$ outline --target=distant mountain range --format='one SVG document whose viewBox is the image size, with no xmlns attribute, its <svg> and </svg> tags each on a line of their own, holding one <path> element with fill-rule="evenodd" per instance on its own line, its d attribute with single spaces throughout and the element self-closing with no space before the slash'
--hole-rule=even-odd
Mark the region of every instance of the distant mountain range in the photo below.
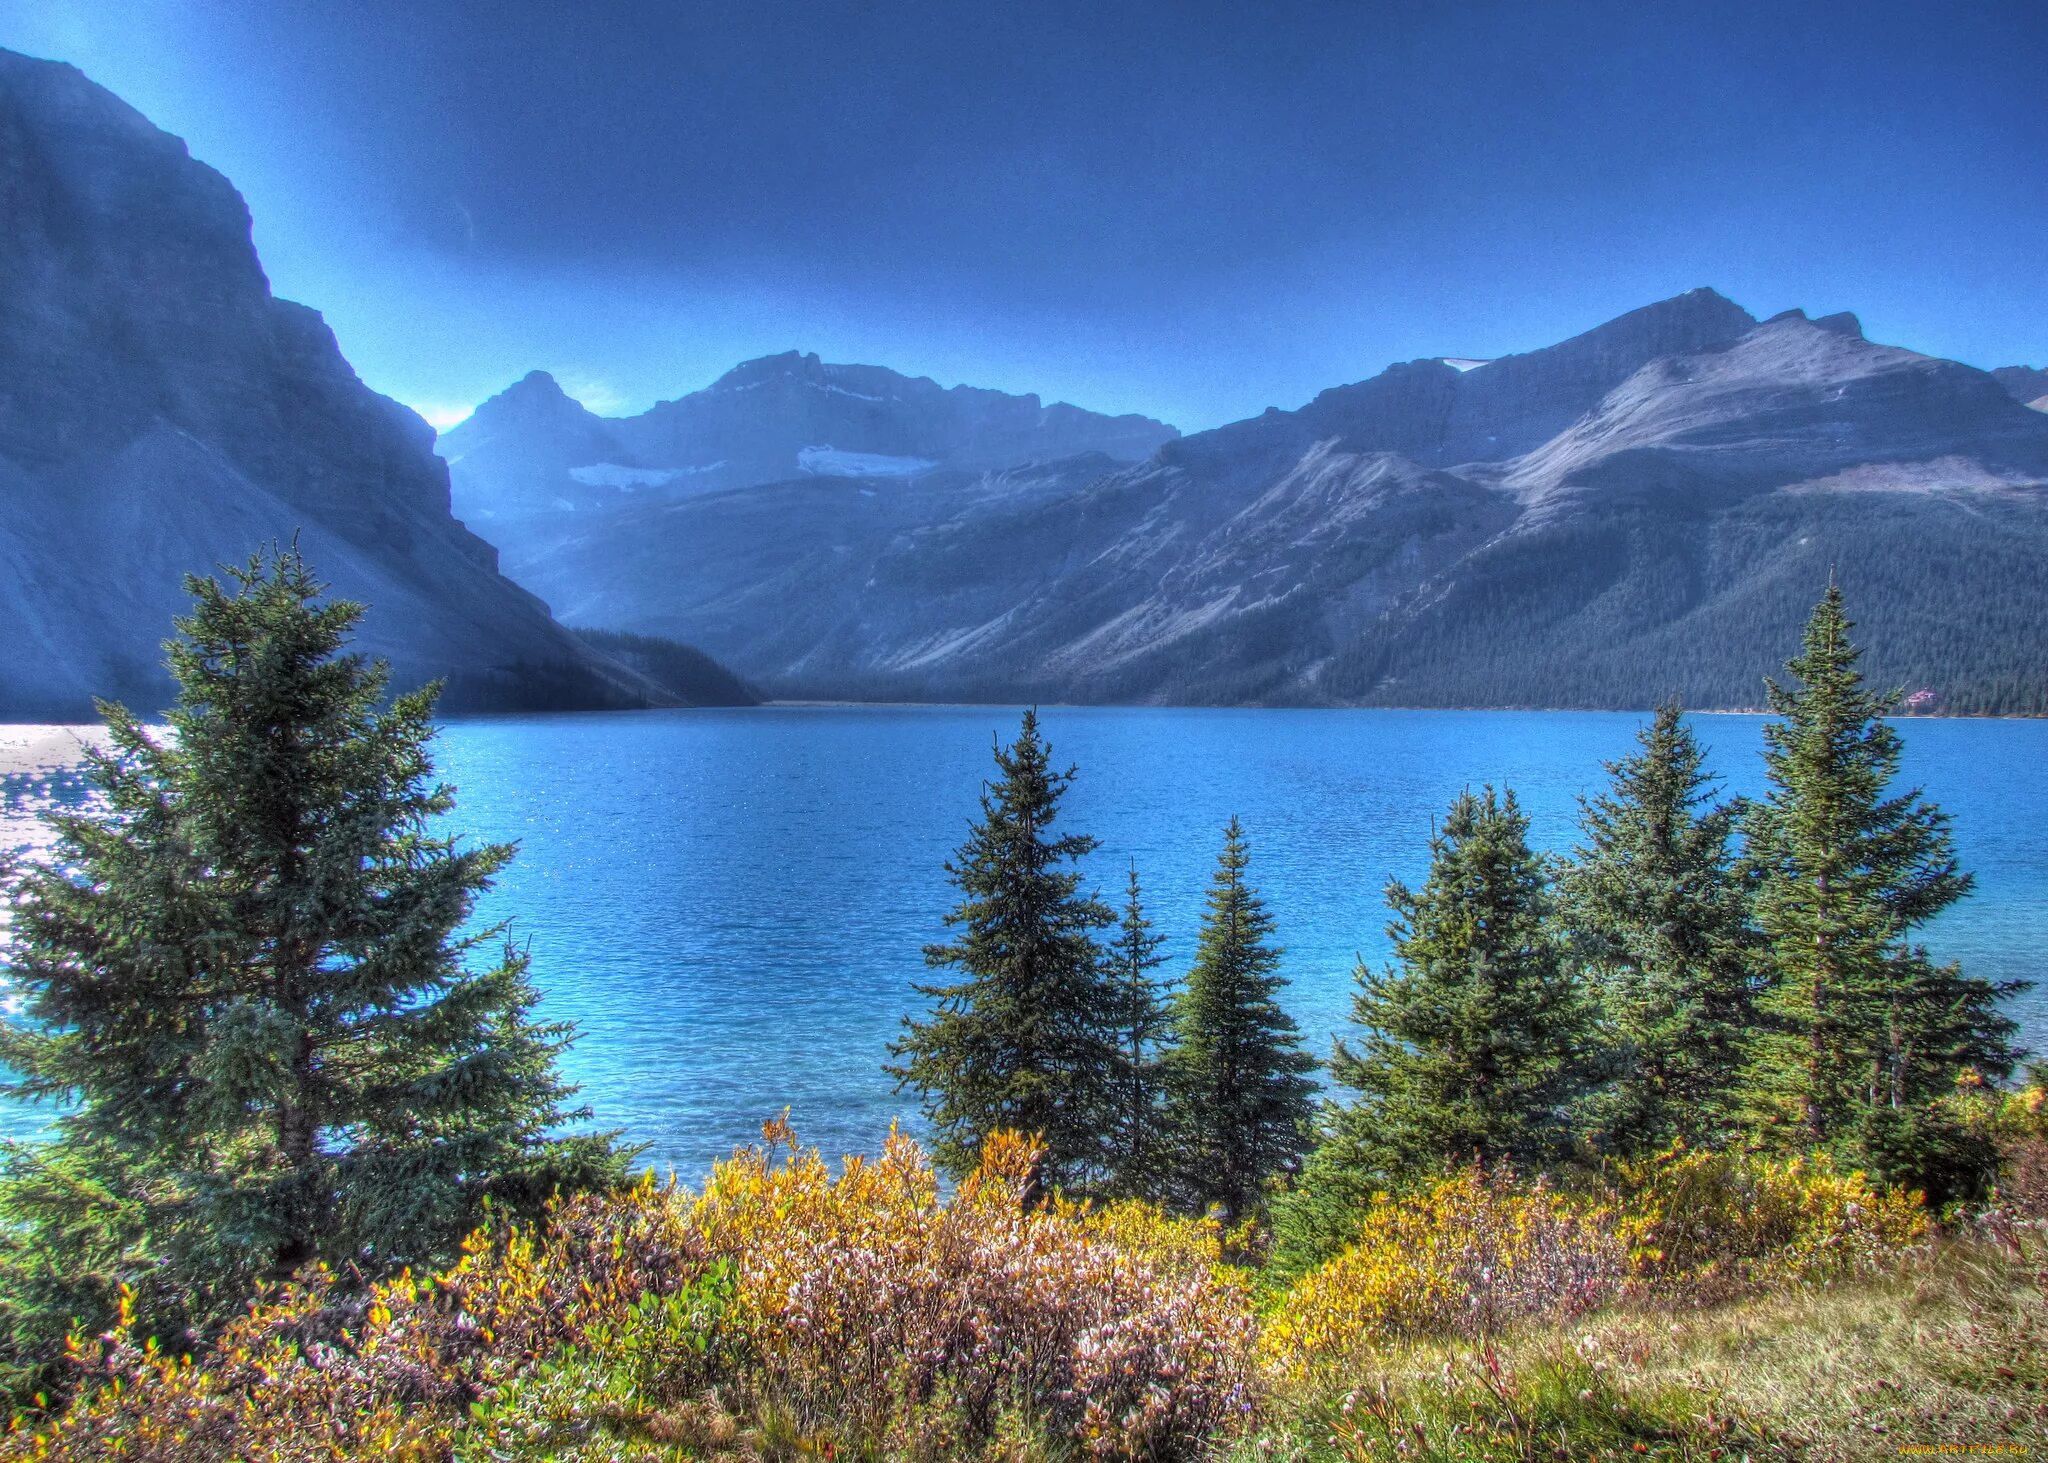
<svg viewBox="0 0 2048 1463">
<path fill-rule="evenodd" d="M 0 716 L 64 719 L 90 716 L 95 695 L 157 708 L 170 690 L 160 645 L 188 601 L 181 578 L 297 536 L 313 565 L 339 592 L 371 604 L 360 647 L 389 658 L 402 685 L 446 676 L 448 707 L 625 706 L 688 699 L 644 670 L 570 635 L 539 600 L 498 572 L 496 551 L 450 516 L 447 468 L 433 453 L 434 434 L 412 411 L 369 390 L 354 375 L 317 312 L 273 297 L 251 243 L 249 213 L 235 188 L 127 105 L 68 66 L 0 51 L 0 565 Z"/>
<path fill-rule="evenodd" d="M 439 443 L 415 415 L 360 384 L 316 313 L 270 296 L 239 195 L 179 143 L 69 67 L 0 52 L 0 716 L 74 717 L 98 694 L 154 705 L 167 690 L 158 643 L 184 600 L 180 577 L 296 534 L 337 590 L 371 603 L 363 647 L 392 659 L 402 682 L 449 676 L 451 707 L 596 706 L 780 696 L 1394 705 L 1641 706 L 1672 693 L 1697 706 L 1754 706 L 1831 572 L 1848 587 L 1875 675 L 1935 709 L 2048 711 L 2048 371 L 2022 366 L 1987 372 L 1868 341 L 1851 315 L 1755 317 L 1709 289 L 1646 306 L 1555 346 L 1497 360 L 1419 359 L 1282 410 L 1183 438 L 1170 425 L 788 354 L 747 362 L 708 387 L 629 419 L 598 418 L 537 372 L 495 397 Z"/>
<path fill-rule="evenodd" d="M 1993 373 L 1867 341 L 1853 315 L 1755 317 L 1704 288 L 1632 312 L 1558 345 L 1494 361 L 1414 360 L 1285 410 L 1160 444 L 1141 462 L 1117 463 L 1121 451 L 972 465 L 938 459 L 902 473 L 842 460 L 756 459 L 781 479 L 712 491 L 635 483 L 528 508 L 506 545 L 509 567 L 571 621 L 655 632 L 700 644 L 773 693 L 808 696 L 1252 703 L 1636 707 L 1673 693 L 1700 707 L 1754 707 L 1831 572 L 1849 588 L 1875 676 L 1921 694 L 1914 704 L 1956 710 L 2048 711 L 2048 415 L 2027 409 L 2048 373 L 2013 367 Z M 629 438 L 597 439 L 551 385 L 530 377 L 447 438 L 459 491 L 485 442 L 508 442 L 514 397 L 547 395 L 546 432 L 522 409 L 530 460 L 559 476 Z M 865 374 L 780 356 L 746 366 L 703 394 L 740 413 L 734 385 L 769 379 L 782 400 Z M 787 445 L 787 405 L 764 413 Z"/>
<path fill-rule="evenodd" d="M 744 362 L 707 387 L 628 418 L 602 419 L 567 396 L 549 374 L 536 371 L 489 400 L 442 437 L 440 450 L 451 466 L 456 512 L 470 523 L 489 526 L 502 545 L 528 546 L 530 517 L 613 507 L 628 499 L 657 501 L 808 476 L 904 480 L 939 472 L 996 469 L 1096 452 L 1119 461 L 1141 461 L 1179 434 L 1173 427 L 1138 415 L 1106 416 L 1063 403 L 965 386 L 949 388 L 878 366 L 823 364 L 816 355 L 791 352 Z"/>
</svg>

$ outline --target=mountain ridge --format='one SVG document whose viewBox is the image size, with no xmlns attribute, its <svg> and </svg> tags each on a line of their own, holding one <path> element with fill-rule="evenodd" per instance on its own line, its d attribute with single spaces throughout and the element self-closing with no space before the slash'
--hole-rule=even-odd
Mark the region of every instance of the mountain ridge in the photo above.
<svg viewBox="0 0 2048 1463">
<path fill-rule="evenodd" d="M 853 483 L 769 484 L 589 517 L 518 564 L 566 613 L 699 641 L 773 693 L 888 698 L 1339 704 L 1641 706 L 1673 692 L 1700 706 L 1754 707 L 1831 570 L 1865 599 L 1879 671 L 1950 709 L 2048 710 L 2048 679 L 2027 657 L 2048 635 L 2048 426 L 1987 372 L 1867 340 L 1854 315 L 1785 311 L 1763 322 L 1712 290 L 1694 290 L 1621 316 L 1555 345 L 1460 370 L 1440 359 L 1405 362 L 1303 404 L 1164 443 L 1148 460 L 1093 474 L 1052 464 L 867 497 Z"/>
<path fill-rule="evenodd" d="M 525 518 L 609 506 L 621 493 L 666 497 L 817 475 L 899 479 L 935 472 L 978 472 L 1097 452 L 1122 460 L 1140 460 L 1179 433 L 1169 425 L 1134 414 L 1111 416 L 1039 397 L 907 376 L 886 367 L 828 363 L 815 354 L 791 350 L 739 363 L 704 388 L 665 400 L 637 415 L 609 418 L 590 413 L 544 371 L 531 372 L 443 434 L 439 445 L 450 466 L 457 511 L 515 542 L 531 537 Z"/>
</svg>

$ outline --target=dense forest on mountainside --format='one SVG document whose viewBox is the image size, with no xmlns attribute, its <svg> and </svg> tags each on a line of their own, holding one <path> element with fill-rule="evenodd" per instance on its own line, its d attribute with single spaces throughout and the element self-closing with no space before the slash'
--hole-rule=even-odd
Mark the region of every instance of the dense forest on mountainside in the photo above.
<svg viewBox="0 0 2048 1463">
<path fill-rule="evenodd" d="M 723 707 L 757 705 L 761 699 L 756 691 L 709 656 L 690 646 L 660 637 L 613 631 L 580 629 L 573 632 L 578 639 L 644 675 L 673 693 L 683 705 Z"/>
</svg>

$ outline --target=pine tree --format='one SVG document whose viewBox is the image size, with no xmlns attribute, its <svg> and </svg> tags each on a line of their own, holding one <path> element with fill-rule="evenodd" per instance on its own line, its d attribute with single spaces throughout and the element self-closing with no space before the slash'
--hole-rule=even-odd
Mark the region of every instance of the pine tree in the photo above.
<svg viewBox="0 0 2048 1463">
<path fill-rule="evenodd" d="M 2014 1027 L 1997 1006 L 2021 985 L 1969 979 L 1955 965 L 1939 966 L 1907 938 L 1913 930 L 1969 893 L 1973 880 L 1957 866 L 1947 816 L 1916 789 L 1893 793 L 1902 743 L 1885 718 L 1898 699 L 1865 689 L 1840 588 L 1831 583 L 1808 623 L 1801 654 L 1787 666 L 1796 684 L 1766 687 L 1775 720 L 1765 728 L 1770 794 L 1744 818 L 1758 923 L 1769 946 L 1771 985 L 1759 1005 L 1768 1021 L 1752 1066 L 1751 1098 L 1767 1138 L 1784 1146 L 1847 1146 L 1860 1161 L 1888 1157 L 1869 1148 L 1911 1146 L 1920 1110 L 1966 1070 L 2002 1079 L 2015 1064 Z M 1894 1152 L 1886 1168 L 1911 1167 Z"/>
<path fill-rule="evenodd" d="M 1736 1120 L 1743 1066 L 1754 1021 L 1753 988 L 1759 961 L 1731 839 L 1741 804 L 1714 804 L 1703 753 L 1676 704 L 1667 704 L 1639 734 L 1640 753 L 1609 764 L 1611 791 L 1581 802 L 1581 846 L 1559 873 L 1560 914 L 1587 969 L 1613 1057 L 1612 1079 L 1588 1112 L 1596 1143 L 1608 1151 L 1639 1154 L 1681 1139 L 1697 1144 L 1724 1136 Z"/>
<path fill-rule="evenodd" d="M 1124 1199 L 1160 1199 L 1165 1182 L 1165 1163 L 1171 1149 L 1165 1134 L 1165 1054 L 1171 1023 L 1167 1001 L 1152 972 L 1165 964 L 1165 936 L 1154 930 L 1139 894 L 1139 867 L 1133 862 L 1124 894 L 1124 910 L 1104 964 L 1114 1002 L 1116 1061 L 1110 1104 L 1113 1126 L 1110 1147 L 1110 1192 Z"/>
<path fill-rule="evenodd" d="M 1572 1139 L 1571 1118 L 1593 1075 L 1591 1012 L 1555 927 L 1545 866 L 1527 843 L 1528 822 L 1511 791 L 1502 795 L 1460 793 L 1431 839 L 1432 869 L 1419 892 L 1391 880 L 1386 891 L 1396 963 L 1376 973 L 1359 964 L 1352 1019 L 1364 1030 L 1359 1050 L 1339 1039 L 1329 1065 L 1333 1080 L 1358 1094 L 1350 1104 L 1325 1104 L 1317 1142 L 1299 1182 L 1275 1209 L 1275 1274 L 1285 1276 L 1314 1264 L 1350 1241 L 1371 1194 L 1415 1183 L 1449 1166 L 1466 1163 L 1540 1165 L 1565 1151 Z"/>
<path fill-rule="evenodd" d="M 1156 1198 L 1162 1195 L 1169 1145 L 1166 1141 L 1165 1064 L 1170 1022 L 1169 1006 L 1152 972 L 1166 962 L 1160 951 L 1166 940 L 1155 931 L 1143 908 L 1136 863 L 1129 870 L 1126 901 L 1116 937 L 1107 952 L 1106 970 L 1114 999 L 1114 1028 L 1118 1050 L 1111 1104 L 1114 1137 L 1109 1161 L 1112 1172 L 1111 1190 L 1121 1197 Z"/>
<path fill-rule="evenodd" d="M 994 749 L 1000 780 L 982 787 L 981 818 L 945 869 L 964 897 L 945 920 L 963 932 L 956 941 L 926 947 L 927 965 L 961 972 L 957 982 L 915 987 L 935 1005 L 925 1020 L 908 1019 L 887 1072 L 921 1094 L 934 1131 L 933 1156 L 943 1170 L 958 1176 L 975 1167 L 984 1139 L 1002 1128 L 1040 1135 L 1048 1150 L 1040 1180 L 1055 1186 L 1085 1188 L 1100 1179 L 1105 1155 L 1109 1086 L 1119 1057 L 1111 1028 L 1118 1000 L 1103 972 L 1103 953 L 1094 933 L 1115 921 L 1100 900 L 1080 894 L 1081 873 L 1068 867 L 1098 847 L 1092 836 L 1052 833 L 1060 800 L 1076 774 L 1054 771 L 1034 712 L 1026 710 L 1016 743 Z"/>
<path fill-rule="evenodd" d="M 1177 1196 L 1191 1208 L 1220 1209 L 1228 1221 L 1245 1217 L 1257 1207 L 1268 1180 L 1294 1170 L 1305 1147 L 1311 1106 L 1313 1059 L 1301 1051 L 1296 1024 L 1278 1005 L 1280 950 L 1271 944 L 1275 921 L 1245 879 L 1250 851 L 1237 818 L 1231 818 L 1207 902 L 1195 962 L 1171 1004 L 1173 1044 L 1166 1060 Z"/>
<path fill-rule="evenodd" d="M 53 818 L 56 857 L 18 880 L 12 974 L 28 1018 L 0 1040 L 16 1095 L 68 1104 L 49 1143 L 12 1147 L 0 1193 L 8 1239 L 0 1259 L 18 1351 L 32 1348 L 71 1311 L 93 1323 L 123 1282 L 204 1324 L 238 1309 L 256 1284 L 318 1261 L 359 1277 L 448 1259 L 488 1199 L 530 1209 L 556 1187 L 613 1184 L 627 1161 L 608 1136 L 552 1137 L 571 1092 L 553 1067 L 569 1028 L 534 1022 L 526 959 L 495 929 L 461 933 L 478 896 L 513 853 L 507 845 L 462 846 L 434 824 L 454 807 L 453 790 L 431 781 L 433 687 L 384 702 L 388 671 L 342 650 L 363 609 L 324 593 L 294 548 L 227 571 L 228 583 L 188 578 L 196 605 L 167 649 L 180 696 L 162 736 L 120 706 L 103 705 L 109 748 L 87 754 L 100 805 Z M 467 959 L 488 944 L 503 952 L 479 971 Z"/>
<path fill-rule="evenodd" d="M 1361 1095 L 1346 1120 L 1370 1133 L 1394 1170 L 1425 1172 L 1468 1161 L 1540 1164 L 1568 1146 L 1567 1109 L 1582 1090 L 1591 1014 L 1551 923 L 1552 904 L 1544 865 L 1527 843 L 1528 821 L 1511 791 L 1500 797 L 1489 786 L 1479 795 L 1461 793 L 1431 840 L 1432 868 L 1420 892 L 1390 882 L 1386 900 L 1396 916 L 1388 929 L 1397 964 L 1374 974 L 1360 968 L 1352 1018 L 1366 1033 L 1357 1053 L 1340 1041 L 1330 1065 L 1334 1079 Z"/>
</svg>

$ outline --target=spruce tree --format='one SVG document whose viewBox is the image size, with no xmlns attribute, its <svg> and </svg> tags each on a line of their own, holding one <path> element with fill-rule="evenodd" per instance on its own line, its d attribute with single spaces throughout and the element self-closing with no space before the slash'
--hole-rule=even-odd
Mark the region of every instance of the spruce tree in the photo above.
<svg viewBox="0 0 2048 1463">
<path fill-rule="evenodd" d="M 1680 1139 L 1695 1143 L 1722 1138 L 1735 1123 L 1747 1045 L 1755 1021 L 1753 990 L 1759 959 L 1731 840 L 1741 804 L 1714 802 L 1702 751 L 1676 704 L 1666 704 L 1640 733 L 1638 754 L 1609 764 L 1611 790 L 1581 803 L 1581 844 L 1559 875 L 1560 915 L 1586 968 L 1612 1058 L 1609 1083 L 1588 1108 L 1594 1142 L 1607 1151 L 1639 1155 Z"/>
<path fill-rule="evenodd" d="M 1219 1209 L 1227 1221 L 1242 1218 L 1258 1207 L 1268 1179 L 1293 1171 L 1306 1145 L 1311 1106 L 1313 1059 L 1301 1051 L 1297 1025 L 1278 1005 L 1280 950 L 1271 944 L 1275 921 L 1245 878 L 1250 851 L 1237 818 L 1230 819 L 1208 897 L 1194 964 L 1171 1005 L 1173 1044 L 1166 1059 L 1176 1175 L 1171 1188 L 1182 1203 L 1196 1209 Z"/>
<path fill-rule="evenodd" d="M 1121 1197 L 1161 1198 L 1170 1146 L 1166 1140 L 1165 1063 L 1171 1011 L 1153 972 L 1166 962 L 1160 951 L 1165 942 L 1144 912 L 1136 863 L 1130 866 L 1125 905 L 1116 936 L 1107 951 L 1106 970 L 1113 999 L 1113 1028 L 1118 1050 L 1110 1108 L 1112 1116 L 1111 1191 Z"/>
<path fill-rule="evenodd" d="M 1527 845 L 1528 822 L 1512 792 L 1460 793 L 1431 837 L 1431 869 L 1419 892 L 1391 880 L 1385 896 L 1396 917 L 1388 927 L 1396 962 L 1377 973 L 1359 965 L 1352 1018 L 1364 1031 L 1358 1049 L 1339 1039 L 1329 1064 L 1333 1080 L 1357 1094 L 1349 1104 L 1326 1103 L 1314 1149 L 1295 1188 L 1276 1206 L 1274 1270 L 1281 1277 L 1309 1267 L 1350 1242 L 1372 1193 L 1408 1186 L 1463 1163 L 1540 1165 L 1568 1149 L 1572 1118 L 1594 1072 L 1591 1011 L 1556 929 L 1545 864 Z"/>
<path fill-rule="evenodd" d="M 165 1327 L 232 1314 L 256 1286 L 319 1260 L 350 1277 L 448 1260 L 489 1199 L 532 1209 L 557 1186 L 610 1185 L 626 1162 L 608 1136 L 552 1137 L 571 1092 L 554 1070 L 569 1029 L 533 1021 L 526 960 L 496 929 L 462 932 L 478 896 L 513 854 L 509 845 L 463 846 L 437 824 L 454 806 L 453 790 L 432 780 L 433 687 L 385 702 L 387 670 L 343 649 L 362 607 L 330 600 L 294 548 L 186 585 L 197 603 L 167 648 L 179 695 L 161 734 L 121 707 L 104 704 L 108 748 L 87 753 L 97 805 L 54 817 L 55 858 L 18 879 L 11 970 L 26 1016 L 0 1039 L 15 1095 L 67 1104 L 49 1142 L 11 1147 L 0 1192 L 7 1237 L 0 1257 L 17 1351 L 33 1351 L 74 1314 L 98 1325 L 116 1287 L 132 1283 Z"/>
<path fill-rule="evenodd" d="M 1352 1018 L 1365 1031 L 1359 1051 L 1339 1042 L 1330 1065 L 1334 1079 L 1360 1095 L 1345 1124 L 1369 1136 L 1392 1174 L 1429 1171 L 1464 1162 L 1539 1164 L 1569 1146 L 1568 1113 L 1585 1077 L 1591 1013 L 1551 921 L 1552 903 L 1545 867 L 1527 842 L 1528 822 L 1511 790 L 1500 796 L 1491 788 L 1459 794 L 1431 841 L 1432 869 L 1419 892 L 1392 881 L 1387 891 L 1395 965 L 1374 973 L 1360 968 Z"/>
<path fill-rule="evenodd" d="M 934 1131 L 933 1154 L 941 1169 L 958 1176 L 974 1168 L 986 1137 L 1003 1128 L 1040 1136 L 1048 1149 L 1040 1180 L 1055 1186 L 1085 1189 L 1101 1179 L 1109 1122 L 1108 1094 L 1119 1056 L 1112 1029 L 1117 1004 L 1095 932 L 1115 922 L 1107 905 L 1080 892 L 1082 875 L 1070 866 L 1098 847 L 1092 836 L 1053 833 L 1060 801 L 1076 774 L 1054 770 L 1034 712 L 1026 710 L 1016 743 L 993 751 L 1000 777 L 981 791 L 981 816 L 945 870 L 964 898 L 945 920 L 961 932 L 958 939 L 925 948 L 927 965 L 960 973 L 957 981 L 915 987 L 935 1004 L 924 1020 L 908 1018 L 887 1072 L 920 1093 Z"/>
<path fill-rule="evenodd" d="M 1988 1079 L 2007 1076 L 2019 1056 L 1999 1000 L 2022 986 L 1967 978 L 1955 965 L 1937 966 L 1909 934 L 1971 891 L 1972 877 L 1959 870 L 1946 815 L 1916 789 L 1894 792 L 1902 742 L 1885 718 L 1898 699 L 1864 687 L 1840 588 L 1831 583 L 1808 621 L 1801 654 L 1788 663 L 1793 684 L 1766 686 L 1775 720 L 1764 728 L 1770 792 L 1744 819 L 1758 923 L 1768 944 L 1771 981 L 1760 1005 L 1767 1022 L 1751 1067 L 1750 1097 L 1764 1138 L 1783 1147 L 1834 1146 L 1899 1175 L 1914 1165 L 1909 1150 L 1924 1139 L 1938 1148 L 1949 1135 L 1920 1133 L 1927 1102 L 1945 1094 L 1966 1069 Z"/>
</svg>

